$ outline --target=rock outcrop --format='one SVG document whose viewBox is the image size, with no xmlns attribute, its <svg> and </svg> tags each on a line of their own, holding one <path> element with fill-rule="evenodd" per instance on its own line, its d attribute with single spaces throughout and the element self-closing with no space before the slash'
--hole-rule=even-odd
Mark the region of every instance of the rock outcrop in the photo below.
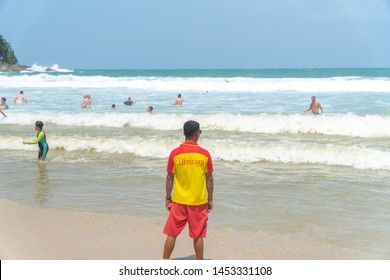
<svg viewBox="0 0 390 280">
<path fill-rule="evenodd" d="M 18 64 L 12 64 L 12 65 L 5 63 L 0 63 L 0 72 L 19 72 L 27 69 L 29 67 Z"/>
</svg>

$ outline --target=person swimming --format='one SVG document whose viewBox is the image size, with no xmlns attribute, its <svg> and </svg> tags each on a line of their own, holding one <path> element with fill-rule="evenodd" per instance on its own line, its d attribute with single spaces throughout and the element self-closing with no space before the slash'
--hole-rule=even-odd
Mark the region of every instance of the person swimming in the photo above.
<svg viewBox="0 0 390 280">
<path fill-rule="evenodd" d="M 89 108 L 91 107 L 92 99 L 90 94 L 85 94 L 83 97 L 83 102 L 81 106 L 82 109 Z"/>
<path fill-rule="evenodd" d="M 9 109 L 8 105 L 6 103 L 6 98 L 4 97 L 1 98 L 0 109 L 0 113 L 5 117 L 7 117 L 7 115 L 2 111 L 5 110 Z"/>
<path fill-rule="evenodd" d="M 173 104 L 174 105 L 177 107 L 181 107 L 183 103 L 183 99 L 180 93 L 179 92 L 178 96 Z"/>
<path fill-rule="evenodd" d="M 131 105 L 135 104 L 135 103 L 131 98 L 129 95 L 127 102 L 126 100 L 123 104 L 126 105 L 130 106 Z"/>
<path fill-rule="evenodd" d="M 316 100 L 316 96 L 312 96 L 311 98 L 312 102 L 310 104 L 308 109 L 304 110 L 304 113 L 310 111 L 315 115 L 319 115 L 321 110 L 321 113 L 323 113 L 323 109 L 321 103 Z"/>
<path fill-rule="evenodd" d="M 23 91 L 19 91 L 21 92 L 14 98 L 14 103 L 18 104 L 22 104 L 27 103 L 27 99 L 26 98 Z"/>
</svg>

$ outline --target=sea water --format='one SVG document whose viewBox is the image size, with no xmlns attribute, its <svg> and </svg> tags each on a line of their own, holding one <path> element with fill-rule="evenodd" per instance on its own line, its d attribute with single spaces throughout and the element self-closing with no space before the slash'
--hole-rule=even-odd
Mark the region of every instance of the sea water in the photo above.
<svg viewBox="0 0 390 280">
<path fill-rule="evenodd" d="M 171 150 L 179 145 L 184 139 L 182 128 L 184 122 L 191 119 L 198 121 L 203 132 L 198 144 L 209 150 L 214 161 L 215 207 L 209 222 L 212 227 L 251 231 L 280 236 L 290 242 L 301 241 L 330 248 L 350 250 L 371 258 L 389 259 L 390 255 L 390 69 L 286 69 L 198 70 L 69 70 L 56 67 L 50 73 L 36 67 L 23 73 L 0 73 L 0 95 L 6 97 L 10 108 L 6 110 L 7 118 L 0 117 L 0 197 L 42 207 L 52 207 L 83 211 L 126 213 L 149 216 L 166 216 L 165 203 L 165 182 L 167 158 Z M 33 140 L 36 134 L 33 123 L 42 120 L 50 148 L 45 165 L 37 162 L 37 145 L 22 145 L 24 139 Z M 313 94 L 324 108 L 324 114 L 317 116 L 303 112 L 310 104 Z M 13 99 L 20 90 L 24 91 L 28 102 L 24 105 L 13 104 Z M 85 93 L 91 94 L 93 102 L 90 109 L 80 109 Z M 185 100 L 180 108 L 172 105 L 179 92 Z M 136 103 L 130 107 L 122 104 L 130 96 Z M 153 115 L 146 112 L 147 106 L 154 106 Z M 111 104 L 116 104 L 117 111 L 111 110 Z"/>
</svg>

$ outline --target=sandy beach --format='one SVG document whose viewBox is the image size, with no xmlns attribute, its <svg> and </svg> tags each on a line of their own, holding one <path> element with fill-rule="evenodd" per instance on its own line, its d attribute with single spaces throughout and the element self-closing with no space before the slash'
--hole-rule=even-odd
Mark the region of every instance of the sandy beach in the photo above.
<svg viewBox="0 0 390 280">
<path fill-rule="evenodd" d="M 161 230 L 166 218 L 161 216 L 156 218 L 104 213 L 78 212 L 59 209 L 30 207 L 5 199 L 0 199 L 0 258 L 4 260 L 32 259 L 49 260 L 119 260 L 123 259 L 138 260 L 157 260 L 161 259 L 162 248 L 165 237 Z M 253 259 L 366 259 L 365 256 L 349 250 L 341 250 L 324 246 L 315 246 L 307 244 L 300 244 L 292 240 L 283 240 L 283 237 L 268 236 L 261 233 L 251 232 L 236 232 L 229 230 L 213 229 L 211 225 L 205 242 L 205 258 L 217 260 Z M 185 229 L 178 239 L 172 259 L 194 259 L 192 244 Z"/>
</svg>

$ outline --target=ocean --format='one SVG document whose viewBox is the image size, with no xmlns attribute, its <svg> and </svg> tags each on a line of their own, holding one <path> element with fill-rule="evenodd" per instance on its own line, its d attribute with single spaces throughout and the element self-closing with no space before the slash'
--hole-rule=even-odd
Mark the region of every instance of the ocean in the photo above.
<svg viewBox="0 0 390 280">
<path fill-rule="evenodd" d="M 214 210 L 210 215 L 209 226 L 213 228 L 255 232 L 296 244 L 303 243 L 313 247 L 343 250 L 365 256 L 369 259 L 390 259 L 390 69 L 244 69 L 216 70 L 69 70 L 55 66 L 48 72 L 36 65 L 31 70 L 21 73 L 0 73 L 0 95 L 6 97 L 10 109 L 5 111 L 7 118 L 0 117 L 0 197 L 38 207 L 165 217 L 165 187 L 166 165 L 170 151 L 184 140 L 182 128 L 184 122 L 191 119 L 200 122 L 202 134 L 198 144 L 209 150 L 214 162 Z M 34 123 L 38 120 L 43 122 L 50 149 L 45 164 L 37 163 L 38 145 L 23 145 L 21 141 L 35 139 Z M 322 105 L 325 113 L 318 116 L 303 112 L 309 105 L 313 94 Z M 25 105 L 14 104 L 13 99 L 22 89 L 28 101 Z M 91 109 L 80 109 L 85 93 L 92 96 Z M 183 106 L 178 108 L 172 104 L 180 92 L 184 100 Z M 130 106 L 123 105 L 129 95 L 136 104 Z M 154 106 L 153 115 L 146 112 L 147 106 Z M 116 104 L 117 110 L 111 110 L 111 104 Z"/>
</svg>

